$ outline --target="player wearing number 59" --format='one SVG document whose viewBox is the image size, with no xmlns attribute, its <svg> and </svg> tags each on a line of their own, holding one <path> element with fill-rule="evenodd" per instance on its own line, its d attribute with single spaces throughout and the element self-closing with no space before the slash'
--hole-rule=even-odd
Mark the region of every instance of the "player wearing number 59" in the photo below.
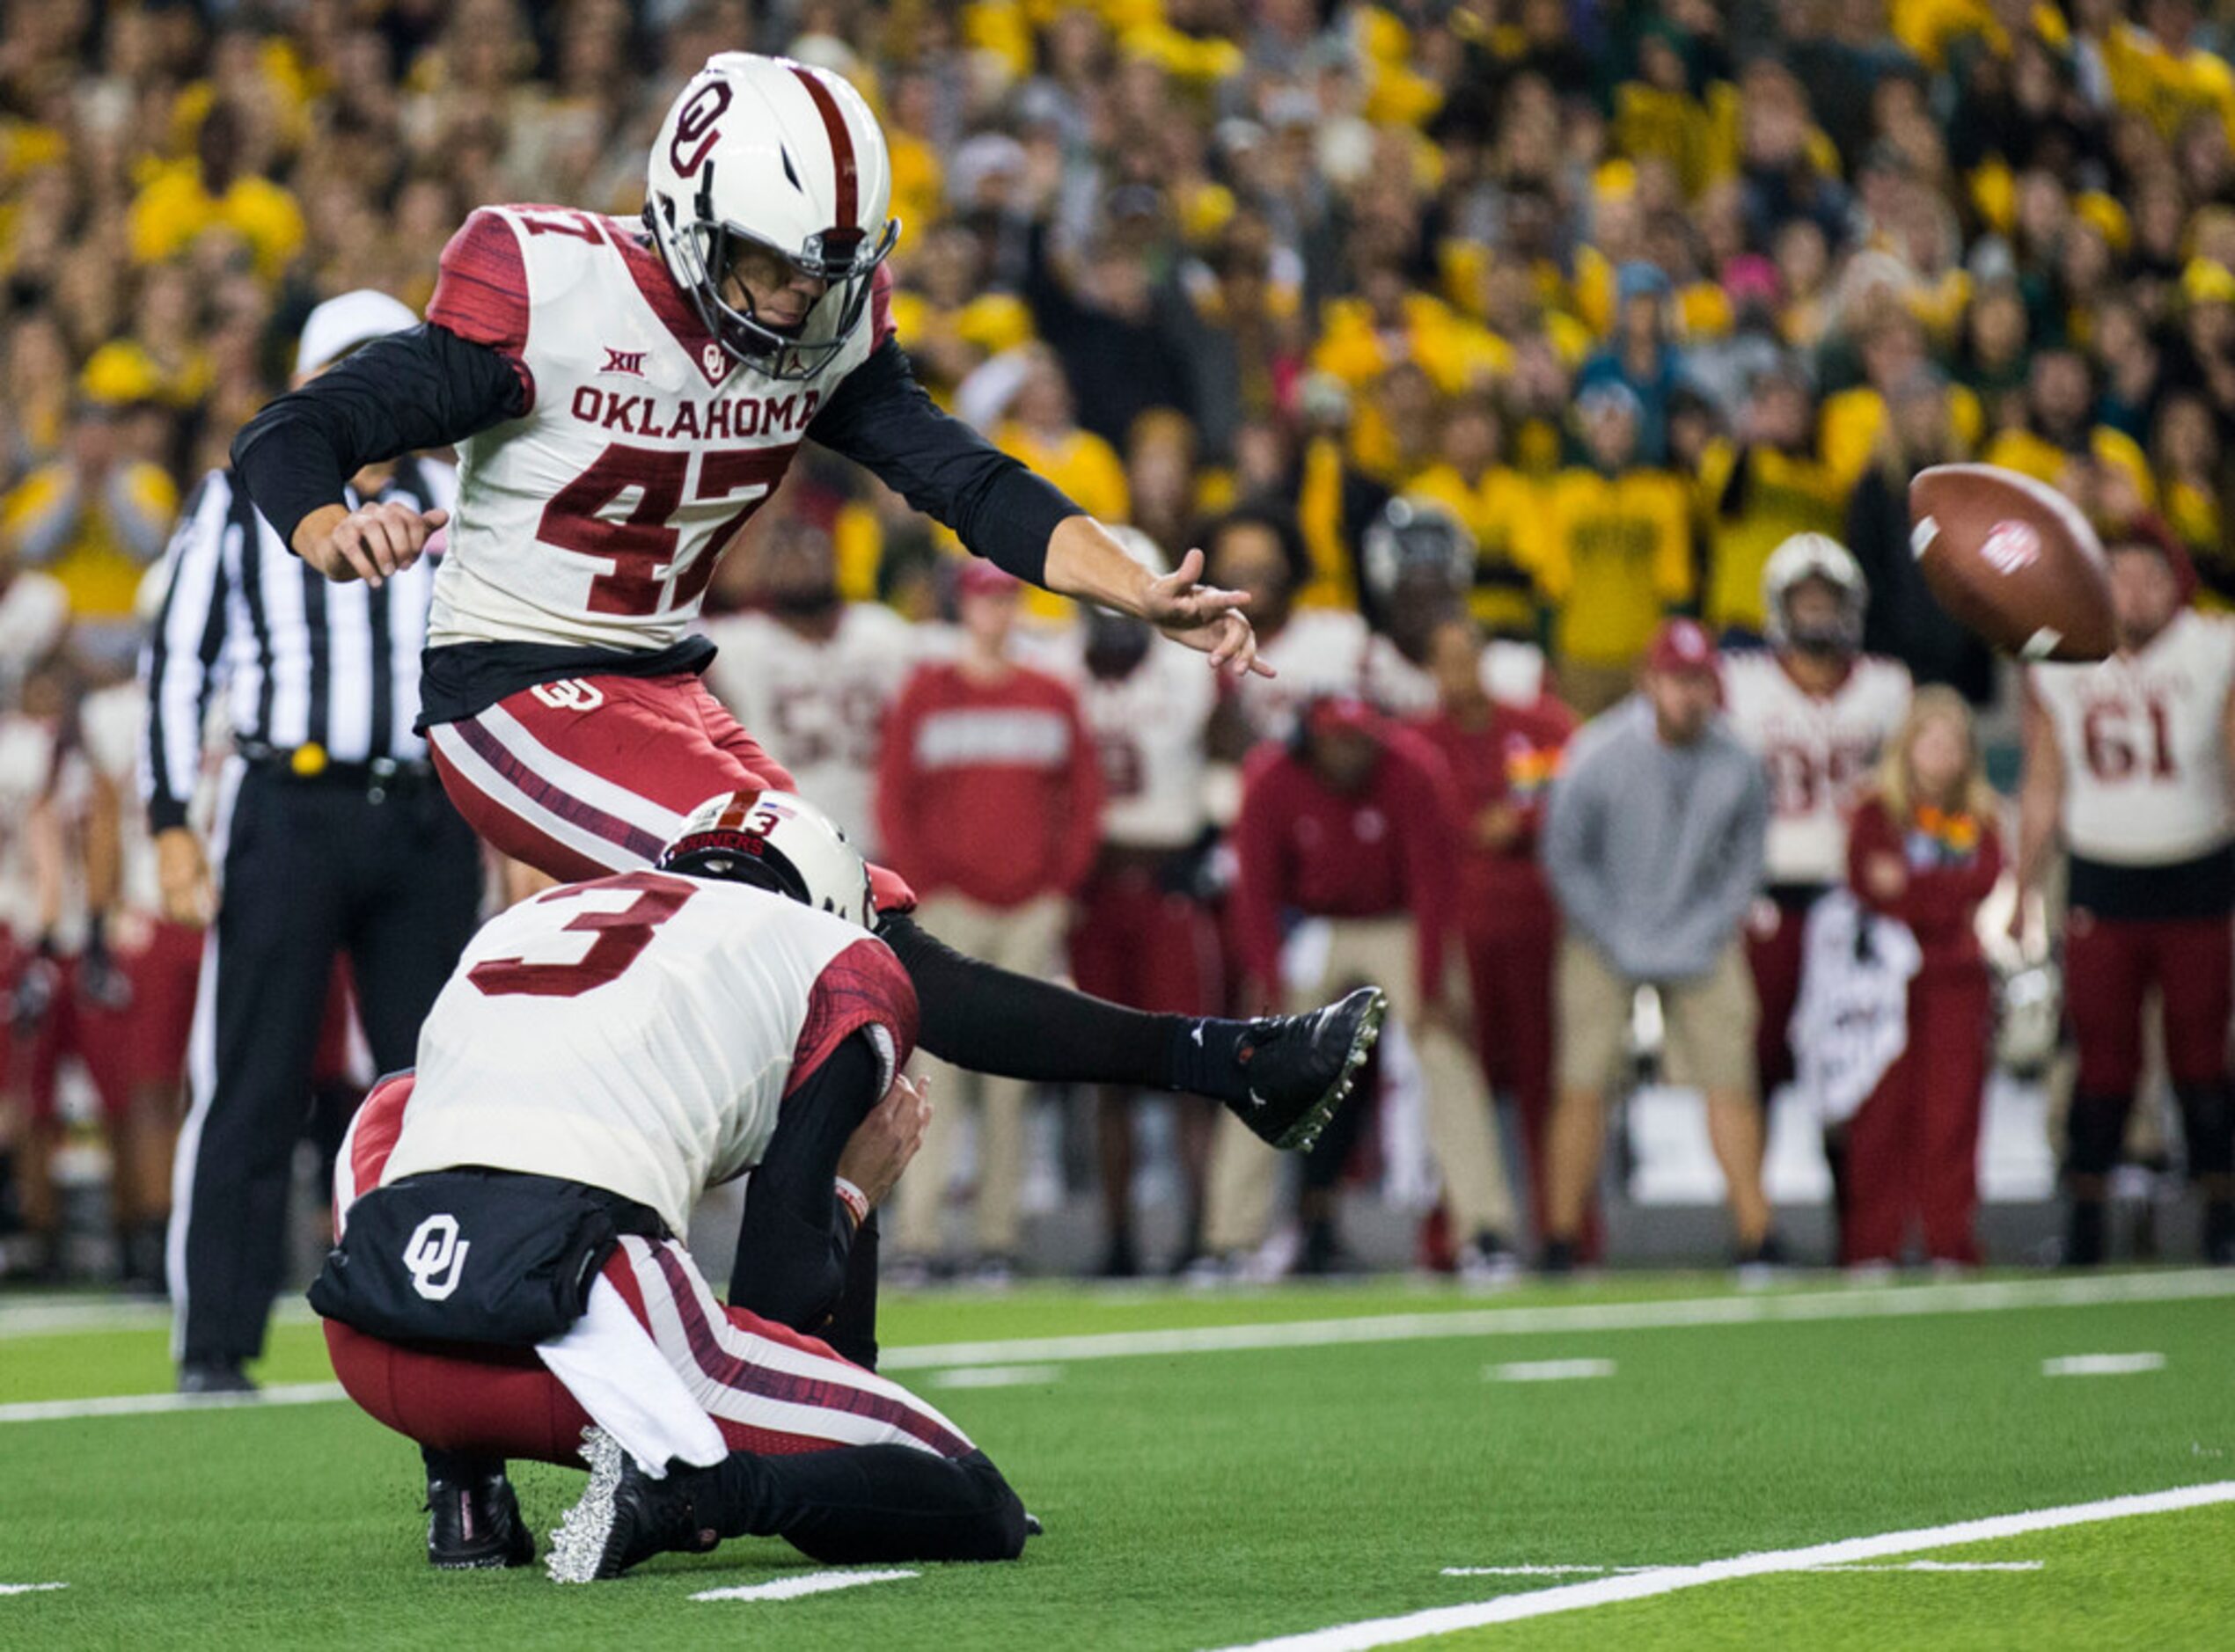
<svg viewBox="0 0 2235 1652">
<path fill-rule="evenodd" d="M 2118 650 L 2099 663 L 2035 665 L 2028 674 L 2019 875 L 2022 888 L 2038 887 L 2060 840 L 2070 856 L 2065 975 L 2079 1065 L 2068 1125 L 2067 1179 L 2071 1208 L 2065 1261 L 2084 1265 L 2103 1260 L 2105 1185 L 2119 1155 L 2142 1069 L 2143 1000 L 2153 984 L 2162 998 L 2165 1060 L 2183 1120 L 2188 1168 L 2205 1199 L 2205 1251 L 2217 1263 L 2235 1262 L 2235 1118 L 2231 1113 L 2227 1045 L 2235 954 L 2235 624 L 2187 608 L 2195 579 L 2184 550 L 2165 531 L 2148 523 L 2107 544 Z"/>
<path fill-rule="evenodd" d="M 729 52 L 711 58 L 678 95 L 653 144 L 641 223 L 544 207 L 478 209 L 445 248 L 425 325 L 375 345 L 256 416 L 233 446 L 255 500 L 307 564 L 337 580 L 386 581 L 414 564 L 443 513 L 348 506 L 341 487 L 350 469 L 382 454 L 456 443 L 460 487 L 429 624 L 421 713 L 445 788 L 477 831 L 501 850 L 563 881 L 643 868 L 699 800 L 721 790 L 800 787 L 700 682 L 714 647 L 692 627 L 716 559 L 810 438 L 867 465 L 992 564 L 1033 582 L 1142 618 L 1231 670 L 1260 669 L 1242 596 L 1203 586 L 1199 552 L 1157 577 L 1058 491 L 934 406 L 916 382 L 888 317 L 890 167 L 883 136 L 861 95 L 834 73 L 782 60 Z M 1375 1032 L 1379 999 L 1371 995 L 1315 1018 L 1260 1025 L 1141 1015 L 1007 973 L 945 948 L 905 916 L 913 901 L 899 878 L 876 868 L 881 932 L 908 968 L 924 1005 L 923 1046 L 958 1065 L 1026 1079 L 1116 1081 L 1190 1091 L 1245 1106 L 1255 1085 L 1268 1138 L 1293 1144 L 1317 1132 Z"/>
</svg>

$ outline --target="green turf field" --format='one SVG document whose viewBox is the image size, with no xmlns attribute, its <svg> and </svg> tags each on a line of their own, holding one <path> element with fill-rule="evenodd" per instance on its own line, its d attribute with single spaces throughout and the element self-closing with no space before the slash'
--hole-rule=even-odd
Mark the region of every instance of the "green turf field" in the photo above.
<svg viewBox="0 0 2235 1652">
<path fill-rule="evenodd" d="M 68 1315 L 0 1305 L 0 1586 L 66 1583 L 65 1589 L 0 1593 L 0 1647 L 610 1647 L 756 1641 L 793 1647 L 1222 1648 L 1501 1599 L 1535 1614 L 1498 1623 L 1462 1612 L 1445 1646 L 2235 1647 L 2235 1501 L 1953 1542 L 1931 1528 L 2235 1481 L 2235 1274 L 2165 1274 L 1861 1288 L 1822 1279 L 1743 1296 L 1716 1277 L 1629 1279 L 1477 1297 L 1401 1283 L 1240 1295 L 1029 1290 L 994 1298 L 931 1294 L 887 1303 L 888 1370 L 928 1393 L 1000 1462 L 1049 1530 L 1014 1567 L 920 1568 L 919 1575 L 788 1601 L 692 1598 L 819 1570 L 775 1542 L 657 1561 L 622 1582 L 562 1590 L 535 1572 L 437 1576 L 423 1565 L 416 1452 L 341 1403 L 328 1401 L 147 1414 L 46 1416 L 42 1404 L 161 1391 L 170 1376 L 159 1326 L 52 1328 Z M 292 1385 L 329 1378 L 313 1328 L 280 1326 L 263 1379 Z M 516 1471 L 524 1507 L 540 1531 L 571 1501 L 578 1477 L 531 1465 Z M 2047 1376 L 2044 1363 L 2087 1355 L 2148 1355 L 2162 1362 L 2122 1374 Z M 1836 1570 L 1785 1552 L 1902 1532 Z M 1398 1643 L 1422 1624 L 1306 1641 L 1317 1648 Z M 1763 1575 L 1681 1571 L 1754 1554 Z"/>
</svg>

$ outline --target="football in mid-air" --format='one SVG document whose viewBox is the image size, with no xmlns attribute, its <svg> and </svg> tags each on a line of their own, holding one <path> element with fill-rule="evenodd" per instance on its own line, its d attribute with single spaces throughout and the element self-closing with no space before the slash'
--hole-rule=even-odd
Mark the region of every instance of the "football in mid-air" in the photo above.
<svg viewBox="0 0 2235 1652">
<path fill-rule="evenodd" d="M 2026 661 L 2093 662 L 2107 657 L 2117 645 L 2105 554 L 2097 535 L 2078 508 L 2059 491 L 2033 478 L 2003 467 L 1956 463 L 1926 469 L 1914 478 L 1909 488 L 1913 550 L 1929 587 L 1952 616 L 2004 652 Z"/>
</svg>

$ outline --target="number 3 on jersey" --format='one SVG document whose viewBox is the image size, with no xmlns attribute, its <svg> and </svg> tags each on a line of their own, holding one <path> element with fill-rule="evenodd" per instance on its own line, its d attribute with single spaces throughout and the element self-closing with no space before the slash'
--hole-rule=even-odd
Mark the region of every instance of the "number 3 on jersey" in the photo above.
<svg viewBox="0 0 2235 1652">
<path fill-rule="evenodd" d="M 619 909 L 584 910 L 562 926 L 561 933 L 585 933 L 595 937 L 581 957 L 570 962 L 532 961 L 522 956 L 484 960 L 469 970 L 467 978 L 485 996 L 576 997 L 618 979 L 652 941 L 656 930 L 675 914 L 694 893 L 694 886 L 685 880 L 649 871 L 610 877 L 591 884 L 563 886 L 536 898 L 542 904 L 554 904 L 612 892 L 634 892 L 635 898 Z"/>
<path fill-rule="evenodd" d="M 596 612 L 644 617 L 686 607 L 700 596 L 728 542 L 769 496 L 784 472 L 792 453 L 789 448 L 707 451 L 650 449 L 617 442 L 607 446 L 583 472 L 553 496 L 541 515 L 537 537 L 546 544 L 612 564 L 592 581 L 587 607 Z M 720 526 L 707 550 L 685 567 L 675 563 L 680 533 L 670 522 L 683 504 L 687 486 L 692 501 L 744 501 L 740 508 Z M 637 501 L 626 517 L 616 521 L 601 514 L 633 489 Z M 698 474 L 692 486 L 690 472 L 695 459 Z"/>
</svg>

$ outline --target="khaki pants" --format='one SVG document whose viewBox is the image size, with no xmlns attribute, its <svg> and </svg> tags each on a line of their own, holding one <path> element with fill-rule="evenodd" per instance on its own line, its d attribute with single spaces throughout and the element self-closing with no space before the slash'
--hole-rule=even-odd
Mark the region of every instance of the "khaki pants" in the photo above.
<svg viewBox="0 0 2235 1652">
<path fill-rule="evenodd" d="M 1704 976 L 1659 983 L 1668 1059 L 1665 1077 L 1671 1083 L 1748 1098 L 1756 1090 L 1754 1049 L 1758 1009 L 1742 941 L 1735 935 Z M 1595 946 L 1572 931 L 1563 936 L 1557 966 L 1558 1082 L 1562 1088 L 1604 1092 L 1616 1083 L 1638 983 L 1619 976 Z"/>
<path fill-rule="evenodd" d="M 1463 1241 L 1484 1228 L 1510 1238 L 1514 1231 L 1514 1209 L 1492 1115 L 1490 1092 L 1476 1056 L 1447 1027 L 1425 1023 L 1417 976 L 1414 924 L 1409 917 L 1327 920 L 1331 935 L 1323 967 L 1315 979 L 1291 984 L 1288 1007 L 1292 1012 L 1312 1008 L 1339 991 L 1362 983 L 1381 986 L 1418 1057 L 1425 1082 L 1428 1141 L 1440 1174 L 1454 1233 Z M 1205 1233 L 1205 1247 L 1215 1254 L 1253 1247 L 1265 1237 L 1282 1155 L 1258 1138 L 1230 1110 L 1222 1115 L 1213 1148 Z M 1461 971 L 1449 970 L 1444 998 L 1464 1025 L 1467 1000 Z M 1345 1106 L 1365 1106 L 1366 1099 L 1354 1096 Z"/>
<path fill-rule="evenodd" d="M 942 1214 L 965 1107 L 975 1101 L 978 1113 L 975 1216 L 978 1247 L 985 1253 L 1014 1256 L 1019 1243 L 1018 1199 L 1023 1173 L 1024 1111 L 1030 1085 L 1022 1080 L 966 1072 L 927 1056 L 919 1064 L 932 1076 L 932 1115 L 918 1154 L 898 1185 L 891 1205 L 892 1229 L 885 1242 L 898 1254 L 931 1254 L 943 1250 Z M 1011 908 L 994 908 L 949 894 L 924 898 L 915 915 L 925 930 L 960 952 L 1020 974 L 1044 978 L 1053 966 L 1066 910 L 1063 899 L 1051 893 Z"/>
</svg>

